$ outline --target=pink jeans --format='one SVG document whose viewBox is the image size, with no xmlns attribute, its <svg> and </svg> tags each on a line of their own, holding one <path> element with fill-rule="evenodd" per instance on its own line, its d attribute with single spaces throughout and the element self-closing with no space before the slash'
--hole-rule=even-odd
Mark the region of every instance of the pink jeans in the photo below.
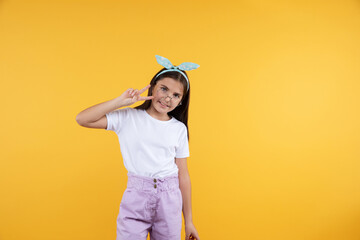
<svg viewBox="0 0 360 240">
<path fill-rule="evenodd" d="M 163 178 L 151 178 L 128 173 L 128 177 L 127 188 L 124 193 L 120 204 L 120 208 L 117 220 L 117 236 L 116 240 L 146 240 L 149 232 L 151 240 L 180 240 L 181 236 L 182 218 L 182 195 L 179 186 L 179 182 L 178 175 L 174 175 Z"/>
</svg>

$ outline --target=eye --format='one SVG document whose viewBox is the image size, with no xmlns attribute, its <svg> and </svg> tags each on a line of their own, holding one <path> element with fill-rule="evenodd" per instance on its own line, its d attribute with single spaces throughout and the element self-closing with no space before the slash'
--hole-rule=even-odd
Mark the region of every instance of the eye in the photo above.
<svg viewBox="0 0 360 240">
<path fill-rule="evenodd" d="M 164 87 L 159 88 L 163 91 L 164 91 L 168 90 Z"/>
<path fill-rule="evenodd" d="M 177 98 L 180 98 L 180 95 L 178 94 L 173 95 Z"/>
</svg>

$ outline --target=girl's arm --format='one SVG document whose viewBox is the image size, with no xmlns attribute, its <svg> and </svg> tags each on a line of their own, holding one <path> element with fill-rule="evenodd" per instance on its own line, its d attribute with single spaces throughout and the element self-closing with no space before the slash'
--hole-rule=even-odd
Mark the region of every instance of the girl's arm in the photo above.
<svg viewBox="0 0 360 240">
<path fill-rule="evenodd" d="M 110 112 L 116 109 L 125 106 L 122 104 L 122 100 L 119 96 L 117 98 L 104 102 L 97 104 L 86 109 L 82 111 L 76 116 L 76 120 L 78 124 L 85 127 L 102 128 L 106 128 L 107 123 L 105 115 Z"/>
<path fill-rule="evenodd" d="M 179 181 L 180 189 L 182 194 L 183 202 L 183 213 L 185 222 L 185 226 L 186 240 L 190 239 L 190 235 L 191 235 L 196 238 L 194 239 L 200 240 L 200 239 L 194 225 L 193 224 L 192 214 L 191 193 L 191 183 L 187 165 L 187 158 L 175 158 L 175 163 L 177 164 L 179 171 Z"/>
<path fill-rule="evenodd" d="M 107 120 L 105 116 L 108 113 L 118 108 L 129 106 L 133 104 L 138 101 L 149 100 L 153 98 L 153 96 L 144 97 L 140 96 L 143 92 L 147 90 L 151 85 L 147 85 L 147 86 L 140 90 L 135 89 L 131 88 L 127 89 L 122 95 L 114 99 L 101 103 L 97 104 L 86 109 L 82 111 L 76 116 L 76 120 L 78 124 L 85 127 L 100 128 L 106 128 L 107 124 Z"/>
</svg>

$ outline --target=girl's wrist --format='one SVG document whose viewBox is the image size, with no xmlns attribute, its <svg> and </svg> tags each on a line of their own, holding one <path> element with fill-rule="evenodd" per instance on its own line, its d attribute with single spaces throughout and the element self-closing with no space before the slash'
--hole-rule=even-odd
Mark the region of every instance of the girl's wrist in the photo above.
<svg viewBox="0 0 360 240">
<path fill-rule="evenodd" d="M 192 219 L 188 220 L 185 220 L 185 226 L 188 225 L 193 225 L 193 223 Z"/>
<path fill-rule="evenodd" d="M 126 106 L 125 105 L 123 102 L 123 98 L 122 100 L 121 96 L 118 97 L 114 99 L 116 109 Z"/>
</svg>

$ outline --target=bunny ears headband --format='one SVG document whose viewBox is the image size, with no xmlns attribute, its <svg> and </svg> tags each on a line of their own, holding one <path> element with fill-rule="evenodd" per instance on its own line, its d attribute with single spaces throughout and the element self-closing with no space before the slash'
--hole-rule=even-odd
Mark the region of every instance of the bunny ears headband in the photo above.
<svg viewBox="0 0 360 240">
<path fill-rule="evenodd" d="M 167 59 L 158 55 L 156 55 L 156 59 L 159 64 L 166 68 L 167 69 L 163 71 L 156 75 L 155 79 L 156 78 L 160 75 L 166 72 L 172 71 L 176 71 L 181 73 L 185 78 L 187 81 L 187 91 L 189 88 L 189 81 L 185 74 L 181 71 L 179 70 L 184 70 L 182 71 L 188 70 L 192 70 L 198 68 L 200 65 L 193 63 L 189 62 L 185 62 L 179 65 L 180 66 L 175 66 Z"/>
</svg>

